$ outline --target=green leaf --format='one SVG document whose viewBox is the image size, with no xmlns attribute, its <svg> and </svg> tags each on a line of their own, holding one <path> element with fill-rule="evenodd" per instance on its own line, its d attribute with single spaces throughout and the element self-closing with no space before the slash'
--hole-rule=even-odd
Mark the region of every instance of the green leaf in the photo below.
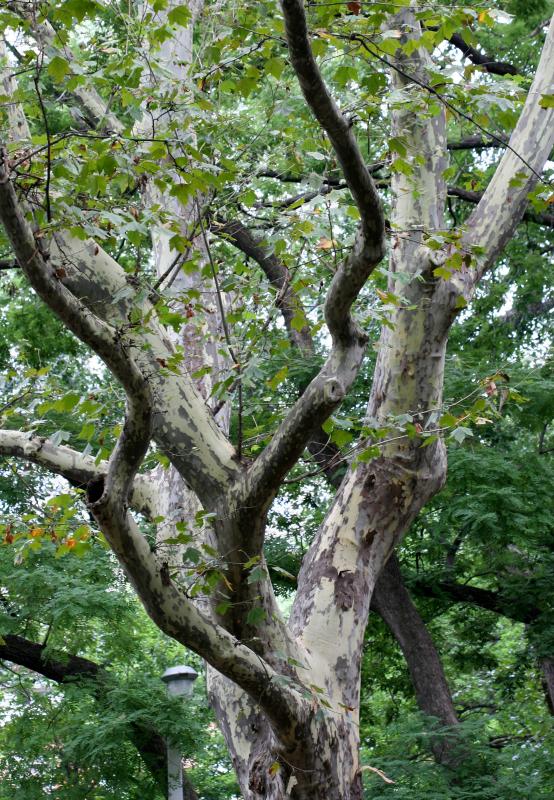
<svg viewBox="0 0 554 800">
<path fill-rule="evenodd" d="M 286 65 L 285 61 L 281 58 L 276 57 L 267 60 L 264 67 L 266 72 L 267 72 L 277 79 L 281 77 Z"/>
<path fill-rule="evenodd" d="M 450 438 L 454 439 L 456 442 L 461 443 L 467 438 L 473 436 L 473 432 L 468 428 L 462 426 L 455 429 L 451 434 Z"/>
<path fill-rule="evenodd" d="M 393 152 L 397 153 L 399 156 L 404 157 L 406 156 L 408 151 L 406 142 L 404 138 L 400 137 L 391 137 L 388 141 L 389 149 Z"/>
<path fill-rule="evenodd" d="M 267 614 L 265 610 L 260 606 L 255 606 L 248 612 L 246 620 L 247 624 L 257 626 L 263 623 L 267 618 Z"/>
<path fill-rule="evenodd" d="M 373 445 L 359 452 L 356 457 L 356 461 L 364 463 L 372 460 L 380 456 L 381 450 L 377 445 Z"/>
<path fill-rule="evenodd" d="M 457 309 L 461 309 L 466 308 L 468 304 L 466 299 L 463 295 L 459 295 L 456 300 L 455 305 L 454 307 Z"/>
<path fill-rule="evenodd" d="M 59 400 L 54 403 L 54 410 L 64 413 L 70 412 L 79 402 L 81 398 L 79 394 L 73 393 L 68 393 L 63 397 Z"/>
<path fill-rule="evenodd" d="M 55 82 L 61 82 L 70 71 L 70 66 L 68 61 L 57 54 L 50 61 L 47 68 L 47 72 Z"/>
<path fill-rule="evenodd" d="M 271 389 L 275 390 L 286 378 L 289 370 L 288 365 L 282 368 L 270 379 L 267 382 Z"/>
<path fill-rule="evenodd" d="M 540 99 L 539 104 L 542 108 L 554 108 L 554 94 L 543 94 Z"/>
<path fill-rule="evenodd" d="M 340 448 L 350 443 L 353 438 L 353 434 L 347 431 L 336 428 L 332 431 L 330 436 L 331 440 Z"/>
<path fill-rule="evenodd" d="M 46 504 L 47 507 L 63 509 L 67 508 L 74 503 L 74 498 L 72 494 L 63 493 L 55 496 L 49 499 Z"/>
<path fill-rule="evenodd" d="M 301 310 L 297 310 L 294 315 L 291 321 L 291 326 L 295 331 L 301 332 L 304 328 L 308 326 L 308 322 L 305 315 Z"/>
<path fill-rule="evenodd" d="M 258 566 L 251 570 L 248 576 L 247 583 L 250 584 L 255 583 L 259 581 L 263 581 L 266 577 L 266 572 L 264 568 L 260 566 Z"/>
<path fill-rule="evenodd" d="M 191 14 L 189 8 L 185 5 L 180 5 L 171 9 L 168 14 L 167 18 L 170 25 L 187 26 L 191 19 Z"/>
</svg>

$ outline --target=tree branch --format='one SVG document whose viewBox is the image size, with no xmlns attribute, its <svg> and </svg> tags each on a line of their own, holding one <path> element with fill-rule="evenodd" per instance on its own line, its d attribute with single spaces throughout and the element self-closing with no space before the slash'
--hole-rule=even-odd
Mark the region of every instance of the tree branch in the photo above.
<svg viewBox="0 0 554 800">
<path fill-rule="evenodd" d="M 477 192 L 454 186 L 448 186 L 448 196 L 452 197 L 456 197 L 464 201 L 475 205 L 480 202 L 485 192 Z M 554 214 L 540 213 L 528 209 L 523 212 L 522 220 L 531 222 L 548 227 L 554 228 Z"/>
<path fill-rule="evenodd" d="M 291 60 L 305 98 L 314 115 L 331 140 L 351 192 L 360 211 L 361 221 L 353 248 L 334 275 L 326 297 L 324 312 L 332 343 L 332 349 L 322 369 L 288 413 L 269 444 L 249 469 L 246 479 L 240 487 L 239 503 L 242 507 L 266 509 L 273 499 L 286 473 L 297 460 L 312 435 L 339 404 L 354 381 L 363 360 L 367 338 L 352 318 L 351 307 L 372 271 L 384 255 L 384 216 L 374 183 L 366 167 L 350 126 L 339 110 L 324 84 L 310 48 L 304 8 L 301 0 L 281 0 Z"/>
<path fill-rule="evenodd" d="M 536 184 L 538 177 L 551 153 L 554 145 L 554 109 L 540 106 L 541 96 L 552 94 L 554 87 L 554 15 L 548 31 L 537 70 L 525 104 L 510 139 L 509 148 L 505 152 L 495 173 L 475 210 L 466 223 L 462 244 L 470 253 L 472 247 L 478 247 L 482 256 L 477 257 L 477 265 L 468 275 L 460 277 L 459 282 L 465 285 L 466 294 L 494 261 L 514 232 L 524 212 L 530 192 Z"/>
<path fill-rule="evenodd" d="M 311 50 L 304 7 L 302 0 L 281 0 L 290 57 L 292 65 L 307 103 L 315 117 L 328 136 L 337 156 L 347 183 L 360 212 L 364 244 L 371 249 L 373 265 L 380 261 L 384 253 L 384 216 L 378 194 L 360 151 L 350 122 L 344 117 L 327 89 Z"/>
<path fill-rule="evenodd" d="M 151 398 L 147 386 L 142 394 L 129 397 L 125 425 L 108 463 L 107 476 L 93 480 L 87 487 L 88 506 L 136 591 L 148 614 L 162 631 L 191 649 L 236 683 L 262 706 L 278 730 L 289 735 L 302 700 L 296 692 L 278 683 L 278 673 L 254 652 L 203 613 L 171 579 L 127 510 L 128 498 L 131 486 L 150 441 L 152 418 Z"/>
<path fill-rule="evenodd" d="M 281 311 L 287 330 L 292 341 L 305 356 L 314 354 L 313 344 L 308 325 L 304 324 L 299 331 L 292 323 L 296 315 L 305 318 L 304 312 L 296 294 L 292 289 L 290 272 L 278 257 L 267 248 L 263 242 L 255 238 L 251 232 L 238 220 L 227 221 L 218 219 L 211 223 L 212 232 L 228 241 L 247 256 L 252 259 L 259 265 L 273 287 L 277 289 L 276 305 Z"/>
<path fill-rule="evenodd" d="M 412 681 L 419 707 L 424 714 L 440 719 L 441 727 L 455 727 L 459 722 L 454 706 L 451 694 L 438 652 L 426 626 L 411 598 L 404 584 L 396 556 L 393 555 L 384 567 L 377 582 L 370 607 L 379 614 L 392 632 L 405 658 Z M 432 748 L 438 762 L 450 766 L 459 764 L 461 754 L 458 741 L 452 735 L 436 737 L 432 744 Z"/>
<path fill-rule="evenodd" d="M 56 446 L 48 439 L 18 431 L 0 430 L 0 455 L 17 458 L 44 468 L 67 479 L 72 485 L 85 488 L 87 484 L 107 474 L 108 466 L 106 462 L 96 463 L 94 459 L 64 445 Z M 156 516 L 157 499 L 151 482 L 147 476 L 136 476 L 134 483 L 131 498 L 132 507 L 150 517 Z"/>
<path fill-rule="evenodd" d="M 119 334 L 124 333 L 126 352 L 131 353 L 143 374 L 148 375 L 155 387 L 157 410 L 154 420 L 154 436 L 158 444 L 200 498 L 205 507 L 211 507 L 239 471 L 234 448 L 218 426 L 206 404 L 200 396 L 187 372 L 165 374 L 165 364 L 177 355 L 170 338 L 156 321 L 154 310 L 148 300 L 137 303 L 136 294 L 137 285 L 109 255 L 95 241 L 79 241 L 61 229 L 53 234 L 49 253 L 45 252 L 46 239 L 39 239 L 44 256 L 53 265 L 54 287 L 63 291 L 63 286 L 69 290 L 69 297 L 78 298 L 79 310 L 88 308 L 93 318 L 109 323 Z M 136 334 L 129 321 L 131 312 L 139 309 L 145 317 L 154 317 L 143 334 Z M 25 118 L 18 103 L 9 103 L 9 108 L 22 113 L 25 124 L 24 139 L 29 133 Z M 14 98 L 17 86 L 11 77 L 5 91 Z M 9 120 L 16 137 L 23 135 L 16 125 L 18 117 Z M 39 295 L 53 308 L 47 286 L 46 295 Z"/>
<path fill-rule="evenodd" d="M 476 65 L 483 67 L 484 70 L 490 73 L 500 75 L 516 75 L 518 72 L 517 68 L 509 63 L 497 61 L 489 55 L 484 54 L 466 42 L 461 34 L 456 33 L 452 35 L 448 42 L 461 51 L 462 55 Z"/>
<path fill-rule="evenodd" d="M 432 579 L 427 580 L 419 578 L 410 583 L 414 591 L 422 596 L 476 605 L 484 609 L 507 617 L 513 620 L 527 624 L 532 622 L 541 614 L 540 609 L 532 605 L 527 607 L 512 603 L 497 592 L 467 584 L 460 584 L 453 581 L 439 581 Z"/>
</svg>

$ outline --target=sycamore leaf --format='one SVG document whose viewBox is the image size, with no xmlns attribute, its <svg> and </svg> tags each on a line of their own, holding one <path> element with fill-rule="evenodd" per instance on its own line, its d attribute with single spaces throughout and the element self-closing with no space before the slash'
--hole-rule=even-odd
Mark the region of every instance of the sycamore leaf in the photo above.
<svg viewBox="0 0 554 800">
<path fill-rule="evenodd" d="M 47 72 L 55 82 L 61 82 L 66 75 L 70 72 L 70 66 L 67 60 L 57 55 L 50 60 L 47 68 Z"/>
<path fill-rule="evenodd" d="M 265 63 L 265 71 L 277 79 L 279 79 L 285 68 L 285 61 L 281 58 L 276 57 L 268 59 Z"/>
<path fill-rule="evenodd" d="M 539 104 L 542 108 L 550 108 L 554 107 L 554 94 L 543 94 L 540 99 Z"/>
<path fill-rule="evenodd" d="M 268 770 L 269 776 L 273 777 L 278 773 L 281 768 L 281 767 L 278 761 L 274 761 L 270 766 Z"/>
<path fill-rule="evenodd" d="M 271 389 L 275 390 L 286 378 L 288 373 L 288 365 L 282 368 L 270 379 L 267 382 Z"/>
<path fill-rule="evenodd" d="M 173 25 L 186 26 L 189 24 L 191 17 L 190 11 L 188 7 L 184 5 L 180 5 L 171 9 L 168 14 L 168 22 Z"/>
<path fill-rule="evenodd" d="M 260 606 L 254 606 L 248 613 L 246 620 L 247 624 L 255 626 L 262 624 L 266 620 L 267 616 L 266 611 Z"/>
</svg>

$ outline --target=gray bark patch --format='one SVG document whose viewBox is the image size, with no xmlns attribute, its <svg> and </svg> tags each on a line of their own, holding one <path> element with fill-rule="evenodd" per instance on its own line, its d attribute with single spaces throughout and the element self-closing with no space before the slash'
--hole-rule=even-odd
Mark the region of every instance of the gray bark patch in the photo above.
<svg viewBox="0 0 554 800">
<path fill-rule="evenodd" d="M 356 585 L 356 577 L 354 573 L 349 571 L 342 571 L 338 573 L 334 588 L 334 596 L 336 605 L 344 611 L 348 610 L 354 606 L 357 599 L 358 591 Z"/>
</svg>

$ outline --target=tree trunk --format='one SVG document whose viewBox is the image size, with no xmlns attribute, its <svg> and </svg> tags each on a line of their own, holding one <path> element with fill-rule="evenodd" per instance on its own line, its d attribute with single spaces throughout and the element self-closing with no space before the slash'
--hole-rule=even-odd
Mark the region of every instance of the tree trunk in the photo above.
<svg viewBox="0 0 554 800">
<path fill-rule="evenodd" d="M 554 715 L 554 658 L 550 657 L 544 657 L 540 659 L 540 667 L 542 675 L 542 683 L 545 695 L 547 705 L 551 714 Z"/>
<path fill-rule="evenodd" d="M 392 556 L 383 570 L 377 583 L 372 600 L 372 606 L 387 624 L 399 645 L 406 661 L 420 710 L 429 717 L 434 717 L 440 722 L 441 728 L 454 729 L 459 722 L 453 703 L 451 694 L 437 650 L 427 628 L 403 583 L 397 557 Z M 455 730 L 442 730 L 432 742 L 432 750 L 438 762 L 448 766 L 458 766 L 461 756 Z"/>
</svg>

